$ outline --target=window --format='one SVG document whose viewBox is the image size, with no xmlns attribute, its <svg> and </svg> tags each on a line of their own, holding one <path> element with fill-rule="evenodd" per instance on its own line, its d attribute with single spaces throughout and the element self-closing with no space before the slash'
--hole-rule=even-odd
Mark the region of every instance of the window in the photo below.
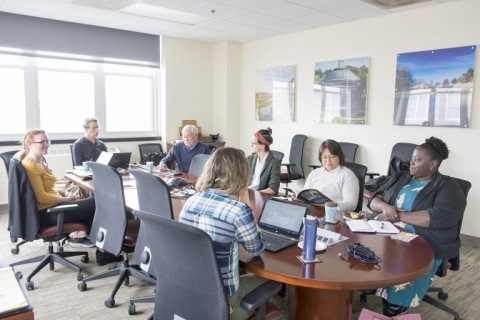
<svg viewBox="0 0 480 320">
<path fill-rule="evenodd" d="M 101 126 L 99 138 L 139 137 L 159 136 L 159 126 L 157 106 L 159 100 L 155 88 L 158 88 L 158 70 L 154 68 L 130 65 L 84 61 L 78 61 L 79 57 L 71 57 L 60 54 L 49 54 L 52 58 L 41 57 L 19 56 L 13 51 L 12 55 L 0 54 L 0 110 L 2 116 L 0 120 L 0 140 L 19 140 L 26 129 L 40 127 L 48 132 L 50 139 L 77 139 L 83 132 L 83 120 L 88 117 L 97 117 Z"/>
</svg>

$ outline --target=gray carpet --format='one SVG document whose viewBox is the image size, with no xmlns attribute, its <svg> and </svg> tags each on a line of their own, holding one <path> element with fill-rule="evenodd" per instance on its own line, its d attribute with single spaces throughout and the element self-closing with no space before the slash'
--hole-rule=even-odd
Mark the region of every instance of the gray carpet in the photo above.
<svg viewBox="0 0 480 320">
<path fill-rule="evenodd" d="M 35 319 L 39 320 L 96 319 L 146 319 L 153 311 L 153 304 L 137 304 L 138 314 L 133 316 L 128 315 L 129 298 L 153 294 L 154 286 L 131 277 L 130 287 L 123 286 L 118 292 L 115 299 L 116 305 L 111 309 L 104 307 L 104 301 L 110 294 L 116 278 L 103 279 L 89 282 L 87 291 L 80 292 L 77 288 L 76 272 L 57 264 L 55 270 L 51 272 L 48 268 L 41 270 L 33 279 L 36 289 L 27 293 L 31 300 L 34 308 Z M 480 305 L 478 301 L 480 297 L 480 263 L 480 248 L 467 245 L 463 245 L 461 249 L 461 270 L 457 272 L 451 272 L 446 278 L 435 278 L 434 285 L 444 287 L 449 294 L 446 304 L 458 311 L 463 319 L 468 320 L 480 319 Z M 39 240 L 22 246 L 18 255 L 11 254 L 10 250 L 13 246 L 11 242 L 7 230 L 7 222 L 8 216 L 6 212 L 0 212 L 0 251 L 5 259 L 9 263 L 44 253 L 48 246 Z M 353 309 L 353 319 L 357 319 L 362 308 L 367 308 L 374 311 L 381 312 L 381 303 L 378 297 L 370 296 L 366 303 L 359 303 L 359 292 L 354 294 Z M 419 307 L 412 310 L 413 313 L 420 313 L 424 320 L 454 319 L 451 316 L 425 303 L 421 303 Z M 88 264 L 80 263 L 80 257 L 69 258 L 72 262 L 82 267 L 85 276 L 91 275 L 106 269 L 107 267 L 98 267 L 95 262 L 95 249 L 88 249 L 91 260 Z M 21 280 L 23 286 L 26 277 L 33 268 L 34 264 L 18 266 L 16 270 L 21 271 L 25 278 Z M 276 296 L 273 302 L 283 310 L 284 306 L 284 298 Z M 66 245 L 64 250 L 75 250 Z M 282 320 L 286 318 L 282 315 L 275 320 Z"/>
</svg>

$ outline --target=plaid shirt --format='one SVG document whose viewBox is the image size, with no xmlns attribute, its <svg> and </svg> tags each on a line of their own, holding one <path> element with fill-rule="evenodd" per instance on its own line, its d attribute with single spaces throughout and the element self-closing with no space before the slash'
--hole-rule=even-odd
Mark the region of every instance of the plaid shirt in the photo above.
<svg viewBox="0 0 480 320">
<path fill-rule="evenodd" d="M 245 204 L 238 201 L 231 195 L 214 190 L 209 190 L 205 192 L 197 193 L 188 199 L 181 212 L 179 218 L 180 222 L 191 225 L 200 229 L 209 234 L 213 241 L 225 289 L 228 296 L 233 295 L 239 287 L 238 252 L 240 243 L 252 256 L 258 256 L 263 252 L 265 247 L 261 235 L 257 232 L 255 220 L 251 208 Z"/>
</svg>

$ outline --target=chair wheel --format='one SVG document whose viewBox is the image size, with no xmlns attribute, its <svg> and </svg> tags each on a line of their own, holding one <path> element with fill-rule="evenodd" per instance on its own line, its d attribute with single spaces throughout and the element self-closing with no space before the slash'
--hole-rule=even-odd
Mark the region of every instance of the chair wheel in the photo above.
<svg viewBox="0 0 480 320">
<path fill-rule="evenodd" d="M 438 298 L 441 300 L 447 300 L 448 298 L 448 293 L 446 293 L 442 291 L 441 291 L 439 292 L 438 293 Z"/>
<path fill-rule="evenodd" d="M 63 252 L 64 250 L 63 246 L 58 246 L 57 251 L 59 252 Z"/>
<path fill-rule="evenodd" d="M 128 308 L 128 314 L 131 315 L 135 315 L 136 313 L 136 308 L 134 304 L 130 304 Z"/>
<path fill-rule="evenodd" d="M 85 291 L 87 289 L 87 285 L 85 281 L 84 283 L 83 281 L 77 285 L 78 290 L 81 291 Z"/>
<path fill-rule="evenodd" d="M 83 279 L 83 274 L 80 270 L 77 274 L 77 279 L 78 281 L 82 281 Z"/>
<path fill-rule="evenodd" d="M 108 299 L 104 301 L 104 305 L 108 308 L 112 308 L 115 304 L 115 300 L 111 298 L 108 298 Z"/>
<path fill-rule="evenodd" d="M 18 271 L 15 273 L 16 278 L 19 280 L 23 278 L 23 276 L 22 272 Z"/>
<path fill-rule="evenodd" d="M 12 248 L 11 251 L 12 254 L 18 254 L 19 253 L 19 249 L 17 248 Z"/>
<path fill-rule="evenodd" d="M 89 261 L 89 257 L 85 255 L 83 257 L 82 255 L 81 262 L 84 263 L 88 263 Z"/>
<path fill-rule="evenodd" d="M 29 281 L 26 283 L 26 287 L 28 291 L 34 290 L 34 283 L 33 281 Z"/>
<path fill-rule="evenodd" d="M 16 243 L 18 240 L 18 238 L 12 237 L 11 236 L 10 240 L 12 243 Z"/>
</svg>

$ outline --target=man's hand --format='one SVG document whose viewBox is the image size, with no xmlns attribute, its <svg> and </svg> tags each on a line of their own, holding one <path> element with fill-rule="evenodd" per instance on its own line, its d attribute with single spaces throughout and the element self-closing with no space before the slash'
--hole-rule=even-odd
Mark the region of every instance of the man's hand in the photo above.
<svg viewBox="0 0 480 320">
<path fill-rule="evenodd" d="M 164 164 L 166 163 L 159 163 L 158 168 L 159 166 L 159 170 L 166 170 L 170 169 Z"/>
</svg>

